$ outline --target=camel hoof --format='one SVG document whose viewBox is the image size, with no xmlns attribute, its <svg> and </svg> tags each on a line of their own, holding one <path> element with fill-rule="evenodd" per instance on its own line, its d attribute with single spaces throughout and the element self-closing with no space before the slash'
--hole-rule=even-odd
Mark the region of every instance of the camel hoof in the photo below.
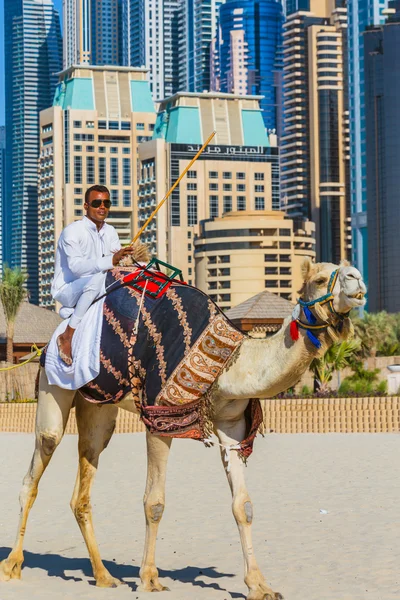
<svg viewBox="0 0 400 600">
<path fill-rule="evenodd" d="M 163 586 L 159 583 L 149 582 L 151 583 L 142 584 L 138 586 L 137 591 L 140 592 L 155 592 L 170 591 L 169 587 Z"/>
<path fill-rule="evenodd" d="M 21 574 L 22 562 L 18 562 L 8 559 L 6 559 L 0 562 L 0 581 L 5 582 L 9 581 L 11 579 L 21 579 Z"/>
<path fill-rule="evenodd" d="M 265 597 L 265 600 L 284 600 L 283 596 L 279 593 L 277 592 L 276 594 L 275 592 L 273 596 L 272 596 L 269 594 L 268 593 Z"/>
<path fill-rule="evenodd" d="M 96 585 L 97 587 L 108 588 L 116 588 L 120 585 L 124 585 L 124 582 L 115 578 L 110 575 L 110 576 L 106 577 L 102 577 L 98 579 L 96 579 Z"/>
</svg>

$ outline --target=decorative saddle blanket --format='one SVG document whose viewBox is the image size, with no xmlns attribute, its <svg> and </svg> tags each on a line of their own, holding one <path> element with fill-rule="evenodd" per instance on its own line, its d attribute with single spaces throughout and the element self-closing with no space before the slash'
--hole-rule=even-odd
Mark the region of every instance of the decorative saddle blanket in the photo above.
<svg viewBox="0 0 400 600">
<path fill-rule="evenodd" d="M 153 298 L 129 286 L 118 287 L 107 296 L 103 308 L 103 321 L 100 354 L 100 372 L 96 378 L 80 390 L 87 400 L 97 403 L 116 403 L 128 393 L 132 393 L 144 423 L 151 433 L 174 437 L 183 437 L 204 440 L 212 433 L 209 420 L 212 410 L 209 394 L 212 385 L 244 338 L 243 334 L 234 327 L 207 295 L 196 288 L 174 282 L 160 298 Z M 247 437 L 242 443 L 240 452 L 244 458 L 251 454 L 255 436 L 262 421 L 262 412 L 259 400 L 251 400 L 246 411 Z M 112 289 L 114 282 L 120 282 L 133 269 L 117 268 L 107 275 L 106 287 Z"/>
</svg>

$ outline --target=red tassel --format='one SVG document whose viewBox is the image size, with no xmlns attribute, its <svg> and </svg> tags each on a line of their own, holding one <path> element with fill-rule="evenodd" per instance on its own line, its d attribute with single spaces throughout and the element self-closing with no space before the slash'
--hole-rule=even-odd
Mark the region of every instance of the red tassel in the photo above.
<svg viewBox="0 0 400 600">
<path fill-rule="evenodd" d="M 290 325 L 290 334 L 291 338 L 293 341 L 297 341 L 299 339 L 299 335 L 298 326 L 296 321 L 292 321 Z"/>
</svg>

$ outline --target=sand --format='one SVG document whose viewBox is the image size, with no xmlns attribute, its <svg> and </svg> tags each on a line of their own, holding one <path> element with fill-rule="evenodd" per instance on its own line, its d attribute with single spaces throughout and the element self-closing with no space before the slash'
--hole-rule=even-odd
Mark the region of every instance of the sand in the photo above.
<svg viewBox="0 0 400 600">
<path fill-rule="evenodd" d="M 311 434 L 283 435 L 273 434 L 256 440 L 256 447 L 247 469 L 248 488 L 254 504 L 254 545 L 260 566 L 271 586 L 285 595 L 285 600 L 400 600 L 400 437 L 394 434 Z M 128 584 L 115 589 L 94 588 L 91 568 L 82 538 L 69 506 L 77 464 L 77 437 L 67 436 L 56 453 L 42 481 L 38 497 L 28 524 L 23 580 L 0 584 L 0 600 L 72 599 L 89 600 L 120 600 L 149 598 L 136 591 L 144 537 L 142 500 L 145 478 L 145 434 L 116 435 L 103 455 L 93 493 L 93 508 L 98 540 L 104 561 L 113 575 L 124 580 Z M 198 442 L 179 440 L 173 443 L 169 465 L 166 508 L 160 530 L 157 556 L 161 579 L 172 590 L 163 594 L 164 599 L 222 600 L 232 598 L 245 598 L 246 588 L 243 582 L 243 565 L 237 530 L 231 513 L 229 492 L 216 447 L 208 450 Z M 22 479 L 28 466 L 33 445 L 33 435 L 2 433 L 0 439 L 0 560 L 6 556 L 14 539 L 18 515 L 17 499 Z"/>
</svg>

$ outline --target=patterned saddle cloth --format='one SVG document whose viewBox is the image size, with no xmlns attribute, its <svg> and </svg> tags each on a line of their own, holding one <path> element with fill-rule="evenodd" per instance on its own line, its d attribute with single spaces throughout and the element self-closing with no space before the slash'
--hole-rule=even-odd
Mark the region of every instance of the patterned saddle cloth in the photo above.
<svg viewBox="0 0 400 600">
<path fill-rule="evenodd" d="M 80 390 L 87 400 L 98 403 L 116 403 L 128 393 L 132 393 L 145 425 L 150 432 L 173 437 L 186 437 L 201 440 L 208 438 L 211 433 L 210 417 L 213 410 L 208 396 L 212 385 L 244 338 L 243 334 L 234 327 L 208 296 L 199 290 L 183 284 L 174 283 L 161 298 L 155 299 L 129 286 L 119 287 L 108 295 L 104 303 L 99 376 Z M 251 400 L 246 411 L 247 435 L 241 446 L 240 452 L 244 458 L 251 454 L 254 438 L 262 421 L 262 412 L 259 400 Z M 106 287 L 113 286 L 113 282 L 120 282 L 133 269 L 117 268 L 107 275 Z"/>
</svg>

